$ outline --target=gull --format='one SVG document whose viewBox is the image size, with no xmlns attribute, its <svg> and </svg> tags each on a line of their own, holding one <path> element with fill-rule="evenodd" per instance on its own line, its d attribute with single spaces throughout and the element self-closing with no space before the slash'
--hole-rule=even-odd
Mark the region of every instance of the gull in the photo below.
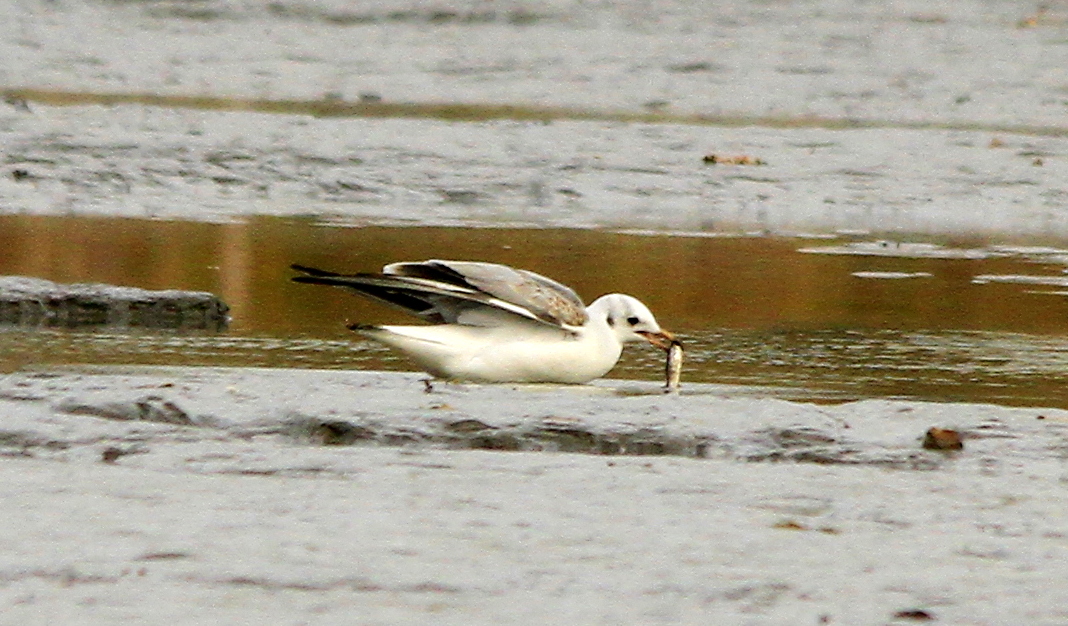
<svg viewBox="0 0 1068 626">
<path fill-rule="evenodd" d="M 343 287 L 405 310 L 430 324 L 408 326 L 349 324 L 348 328 L 400 351 L 434 377 L 450 380 L 498 383 L 547 383 L 582 384 L 605 375 L 616 365 L 625 343 L 644 340 L 666 351 L 680 342 L 670 333 L 661 329 L 650 310 L 634 297 L 617 293 L 600 296 L 588 308 L 570 287 L 533 272 L 485 262 L 429 260 L 420 262 L 399 262 L 386 265 L 380 273 L 341 274 L 299 265 L 291 267 L 303 274 L 293 278 L 295 282 Z"/>
</svg>

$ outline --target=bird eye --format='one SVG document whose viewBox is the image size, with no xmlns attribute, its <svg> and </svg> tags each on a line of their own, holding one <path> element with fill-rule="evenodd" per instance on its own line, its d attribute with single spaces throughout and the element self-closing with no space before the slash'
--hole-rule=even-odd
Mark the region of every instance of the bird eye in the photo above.
<svg viewBox="0 0 1068 626">
<path fill-rule="evenodd" d="M 609 327 L 614 327 L 615 325 L 615 318 L 610 315 L 609 315 L 606 320 Z"/>
<path fill-rule="evenodd" d="M 632 316 L 627 318 L 627 322 L 632 326 L 637 325 L 640 321 L 638 317 Z"/>
</svg>

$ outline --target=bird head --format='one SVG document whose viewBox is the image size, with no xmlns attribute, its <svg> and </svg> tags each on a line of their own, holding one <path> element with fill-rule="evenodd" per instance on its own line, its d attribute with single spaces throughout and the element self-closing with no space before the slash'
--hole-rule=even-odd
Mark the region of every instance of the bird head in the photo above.
<svg viewBox="0 0 1068 626">
<path fill-rule="evenodd" d="M 602 319 L 621 342 L 646 341 L 664 350 L 668 350 L 672 344 L 679 343 L 673 334 L 661 329 L 651 311 L 641 302 L 634 297 L 622 294 L 608 294 L 597 299 L 587 310 L 593 322 L 599 323 Z"/>
</svg>

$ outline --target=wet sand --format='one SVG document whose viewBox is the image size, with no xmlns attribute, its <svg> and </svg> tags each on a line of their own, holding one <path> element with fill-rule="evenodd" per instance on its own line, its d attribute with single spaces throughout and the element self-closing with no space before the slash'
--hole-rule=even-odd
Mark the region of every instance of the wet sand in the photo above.
<svg viewBox="0 0 1068 626">
<path fill-rule="evenodd" d="M 81 214 L 169 220 L 238 221 L 257 215 L 311 216 L 339 226 L 408 225 L 638 229 L 666 232 L 799 234 L 846 232 L 884 238 L 927 234 L 994 237 L 1000 240 L 1068 237 L 1063 181 L 1068 175 L 1068 138 L 981 130 L 914 130 L 894 128 L 851 130 L 716 127 L 560 120 L 549 124 L 511 121 L 461 123 L 424 119 L 346 119 L 234 112 L 222 113 L 122 105 L 110 107 L 35 107 L 31 114 L 0 106 L 0 134 L 8 148 L 9 175 L 0 178 L 0 197 L 9 212 L 33 215 Z M 759 158 L 765 165 L 708 164 L 706 155 Z"/>
<path fill-rule="evenodd" d="M 740 395 L 723 386 L 689 385 L 681 395 L 665 396 L 652 384 L 607 382 L 590 387 L 436 386 L 428 395 L 417 375 L 251 369 L 110 369 L 85 372 L 13 374 L 0 381 L 0 406 L 5 413 L 1 467 L 5 506 L 4 616 L 20 623 L 45 623 L 75 615 L 86 623 L 271 619 L 285 624 L 353 619 L 374 623 L 680 623 L 715 618 L 726 623 L 894 623 L 897 612 L 921 610 L 945 624 L 1057 623 L 1065 619 L 1066 527 L 1063 454 L 1068 428 L 1066 411 L 874 400 L 830 407 Z M 964 436 L 964 450 L 953 454 L 921 449 L 923 434 L 931 425 L 955 429 Z"/>
<path fill-rule="evenodd" d="M 390 0 L 353 7 L 331 2 L 277 2 L 265 7 L 211 3 L 191 12 L 139 2 L 105 5 L 38 1 L 12 8 L 0 31 L 0 52 L 9 63 L 0 80 L 12 104 L 0 107 L 0 136 L 7 147 L 8 176 L 0 177 L 3 211 L 33 214 L 89 214 L 157 219 L 232 221 L 255 215 L 315 215 L 343 224 L 579 227 L 728 232 L 749 231 L 979 234 L 1003 237 L 1068 237 L 1064 181 L 1068 175 L 1063 26 L 1068 16 L 1062 2 L 1032 8 L 1012 1 L 853 7 L 827 2 L 793 6 L 713 5 L 549 2 L 448 8 Z M 729 165 L 739 155 L 763 165 Z"/>
</svg>

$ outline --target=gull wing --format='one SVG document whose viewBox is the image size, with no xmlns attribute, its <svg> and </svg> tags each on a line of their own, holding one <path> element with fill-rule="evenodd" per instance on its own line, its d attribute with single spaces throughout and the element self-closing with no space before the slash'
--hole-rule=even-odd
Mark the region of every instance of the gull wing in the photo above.
<svg viewBox="0 0 1068 626">
<path fill-rule="evenodd" d="M 556 327 L 581 326 L 587 319 L 585 308 L 580 298 L 569 288 L 538 274 L 489 263 L 438 261 L 415 262 L 386 265 L 382 273 L 368 273 L 345 275 L 299 265 L 291 266 L 305 275 L 292 278 L 296 282 L 347 287 L 372 298 L 399 307 L 432 323 L 451 323 L 498 324 L 503 317 L 513 316 Z"/>
<path fill-rule="evenodd" d="M 476 290 L 508 304 L 520 307 L 540 321 L 553 325 L 582 326 L 588 319 L 584 302 L 572 289 L 558 282 L 536 273 L 493 263 L 456 261 L 430 260 L 422 262 L 404 262 L 387 265 L 383 270 L 385 274 L 429 279 Z"/>
</svg>

